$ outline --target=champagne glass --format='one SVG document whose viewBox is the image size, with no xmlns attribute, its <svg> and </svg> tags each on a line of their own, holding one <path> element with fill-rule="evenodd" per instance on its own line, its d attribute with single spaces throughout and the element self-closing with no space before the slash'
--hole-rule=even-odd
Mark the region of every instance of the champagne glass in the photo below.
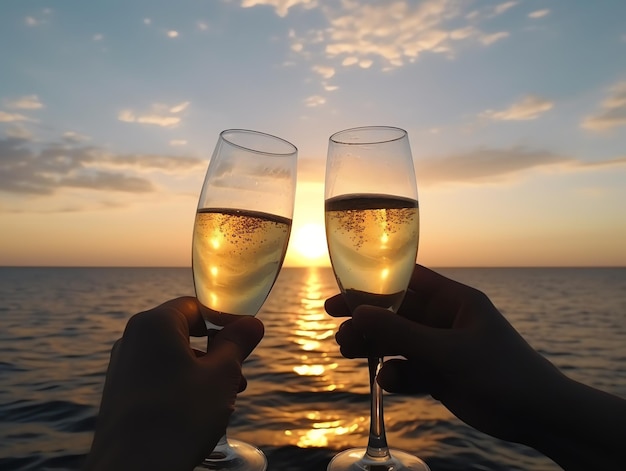
<svg viewBox="0 0 626 471">
<path fill-rule="evenodd" d="M 250 130 L 231 129 L 221 132 L 208 168 L 199 200 L 193 232 L 192 255 L 193 275 L 196 295 L 200 302 L 213 311 L 204 319 L 208 329 L 220 329 L 236 316 L 257 314 L 268 295 L 280 271 L 287 248 L 292 222 L 296 182 L 297 148 L 292 144 L 278 137 Z M 264 471 L 267 467 L 266 457 L 258 448 L 238 440 L 228 439 L 225 434 L 212 453 L 195 470 Z"/>
<path fill-rule="evenodd" d="M 419 217 L 416 180 L 407 131 L 395 127 L 373 126 L 348 129 L 333 134 L 329 140 L 325 182 L 325 219 L 327 240 L 332 267 L 339 287 L 350 310 L 364 304 L 374 305 L 396 312 L 404 298 L 416 260 L 419 235 Z M 382 388 L 377 384 L 376 377 L 384 358 L 368 358 L 371 407 L 369 439 L 366 447 L 349 449 L 336 455 L 328 465 L 327 471 L 429 471 L 428 465 L 410 453 L 388 448 L 384 425 Z"/>
</svg>

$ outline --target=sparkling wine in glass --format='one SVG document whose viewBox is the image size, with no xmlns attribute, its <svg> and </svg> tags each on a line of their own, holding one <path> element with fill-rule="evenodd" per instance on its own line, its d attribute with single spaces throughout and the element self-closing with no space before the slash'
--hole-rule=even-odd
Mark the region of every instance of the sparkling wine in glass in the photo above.
<svg viewBox="0 0 626 471">
<path fill-rule="evenodd" d="M 265 301 L 279 273 L 286 253 L 292 222 L 296 182 L 297 160 L 297 147 L 278 137 L 250 130 L 231 129 L 221 132 L 207 171 L 199 200 L 193 232 L 192 255 L 193 275 L 196 295 L 200 302 L 212 310 L 210 317 L 205 318 L 207 329 L 219 330 L 236 316 L 246 315 L 255 316 Z M 196 470 L 263 471 L 267 468 L 267 460 L 261 450 L 244 442 L 227 438 L 225 434 L 209 457 L 205 458 Z"/>
<path fill-rule="evenodd" d="M 348 129 L 333 134 L 329 139 L 325 183 L 325 220 L 327 240 L 332 267 L 339 287 L 351 311 L 363 304 L 374 305 L 396 312 L 403 300 L 415 265 L 419 238 L 419 211 L 414 167 L 407 132 L 395 127 L 373 126 Z M 367 446 L 346 450 L 336 455 L 328 465 L 327 471 L 429 471 L 428 466 L 419 458 L 409 453 L 388 448 L 384 425 L 382 391 L 375 378 L 383 362 L 383 358 L 368 358 L 371 405 L 370 431 Z"/>
</svg>

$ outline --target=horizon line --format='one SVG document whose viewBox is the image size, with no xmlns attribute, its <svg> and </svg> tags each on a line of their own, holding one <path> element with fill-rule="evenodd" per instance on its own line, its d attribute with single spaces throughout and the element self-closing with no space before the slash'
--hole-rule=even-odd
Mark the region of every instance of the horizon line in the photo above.
<svg viewBox="0 0 626 471">
<path fill-rule="evenodd" d="M 432 265 L 428 266 L 424 265 L 422 266 L 432 269 L 499 269 L 503 268 L 510 269 L 539 268 L 602 268 L 626 268 L 626 265 L 440 265 L 442 266 Z M 192 269 L 192 266 L 174 265 L 0 265 L 0 268 L 120 268 L 133 269 L 137 268 L 156 269 Z M 309 269 L 312 268 L 325 268 L 332 269 L 331 265 L 291 265 L 289 266 L 284 266 L 280 269 L 299 268 Z"/>
</svg>

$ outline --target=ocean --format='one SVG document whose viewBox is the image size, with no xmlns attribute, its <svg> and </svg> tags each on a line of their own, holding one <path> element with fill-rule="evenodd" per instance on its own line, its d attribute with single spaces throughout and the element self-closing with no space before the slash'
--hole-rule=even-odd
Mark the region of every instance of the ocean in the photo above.
<svg viewBox="0 0 626 471">
<path fill-rule="evenodd" d="M 121 334 L 129 316 L 177 296 L 193 295 L 192 273 L 189 268 L 0 268 L 0 470 L 78 470 L 90 445 L 111 346 Z M 267 334 L 243 366 L 249 388 L 239 396 L 229 429 L 229 436 L 260 445 L 268 457 L 269 470 L 298 471 L 323 470 L 336 451 L 366 444 L 368 428 L 368 385 L 366 361 L 342 359 L 333 336 L 341 321 L 328 316 L 323 309 L 324 300 L 338 291 L 330 268 L 284 268 L 258 317 L 264 322 Z M 446 268 L 438 272 L 483 290 L 530 343 L 572 378 L 626 398 L 626 268 Z M 497 440 L 466 426 L 431 397 L 410 397 L 385 394 L 385 419 L 389 445 L 413 452 L 426 461 L 433 471 L 470 470 L 506 470 L 553 471 L 561 468 L 530 448 Z"/>
</svg>

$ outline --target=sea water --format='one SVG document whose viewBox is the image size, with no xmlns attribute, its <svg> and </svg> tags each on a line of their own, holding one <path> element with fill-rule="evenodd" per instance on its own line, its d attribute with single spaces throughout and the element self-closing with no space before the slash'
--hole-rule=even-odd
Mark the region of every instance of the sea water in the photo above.
<svg viewBox="0 0 626 471">
<path fill-rule="evenodd" d="M 130 316 L 176 296 L 193 295 L 191 268 L 0 268 L 0 470 L 79 469 L 90 445 L 111 346 L 119 338 Z M 267 453 L 270 470 L 295 471 L 323 470 L 336 451 L 366 444 L 369 424 L 367 362 L 342 358 L 333 337 L 342 320 L 329 317 L 323 309 L 324 300 L 338 291 L 331 268 L 285 268 L 258 316 L 265 324 L 265 338 L 243 365 L 249 388 L 239 396 L 228 435 L 257 444 Z M 529 343 L 573 378 L 626 398 L 626 268 L 449 268 L 436 271 L 484 291 Z M 418 454 L 434 471 L 465 470 L 504 470 L 555 471 L 561 468 L 530 448 L 494 439 L 465 425 L 429 396 L 411 397 L 385 394 L 385 419 L 389 444 Z"/>
</svg>

